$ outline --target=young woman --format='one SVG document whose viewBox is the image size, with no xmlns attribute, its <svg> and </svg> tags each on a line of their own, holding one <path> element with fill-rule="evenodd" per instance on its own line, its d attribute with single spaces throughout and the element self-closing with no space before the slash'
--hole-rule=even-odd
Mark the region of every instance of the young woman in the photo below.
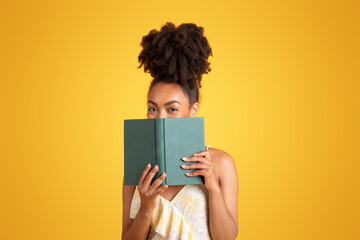
<svg viewBox="0 0 360 240">
<path fill-rule="evenodd" d="M 192 185 L 160 186 L 161 182 L 166 178 L 166 172 L 151 184 L 151 181 L 158 170 L 158 166 L 152 167 L 148 166 L 144 169 L 137 186 L 123 186 L 123 220 L 122 239 L 235 239 L 238 233 L 238 181 L 236 167 L 231 156 L 224 151 L 214 148 L 205 148 L 208 149 L 190 156 L 185 156 L 184 162 L 196 162 L 185 166 L 183 168 L 195 170 L 187 176 L 190 177 L 200 175 L 204 177 L 205 184 Z M 154 29 L 147 35 L 143 37 L 141 44 L 143 48 L 139 56 L 140 67 L 144 66 L 144 71 L 149 72 L 153 78 L 148 93 L 148 105 L 147 118 L 195 117 L 199 109 L 199 91 L 202 74 L 207 73 L 211 70 L 208 58 L 213 53 L 206 38 L 203 34 L 203 28 L 191 23 L 183 24 L 177 27 L 173 24 L 168 22 L 159 31 Z"/>
</svg>

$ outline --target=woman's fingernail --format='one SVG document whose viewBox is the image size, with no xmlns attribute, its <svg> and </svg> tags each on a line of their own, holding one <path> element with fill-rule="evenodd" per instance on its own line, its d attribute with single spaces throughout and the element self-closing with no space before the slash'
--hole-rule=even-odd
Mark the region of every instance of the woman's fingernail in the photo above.
<svg viewBox="0 0 360 240">
<path fill-rule="evenodd" d="M 150 162 L 147 166 L 147 168 L 151 166 Z"/>
<path fill-rule="evenodd" d="M 183 157 L 182 160 L 187 160 L 187 157 Z"/>
<path fill-rule="evenodd" d="M 157 165 L 153 168 L 158 169 L 158 165 Z"/>
<path fill-rule="evenodd" d="M 182 168 L 185 168 L 185 165 L 181 165 Z"/>
</svg>

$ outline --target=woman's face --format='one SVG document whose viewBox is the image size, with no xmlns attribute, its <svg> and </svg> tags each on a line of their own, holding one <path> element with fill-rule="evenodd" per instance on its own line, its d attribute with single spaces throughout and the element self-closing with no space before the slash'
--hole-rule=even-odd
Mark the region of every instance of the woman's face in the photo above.
<svg viewBox="0 0 360 240">
<path fill-rule="evenodd" d="M 195 117 L 197 113 L 200 105 L 196 102 L 189 109 L 189 103 L 188 96 L 184 93 L 182 89 L 179 85 L 167 83 L 159 82 L 152 87 L 148 94 L 148 102 L 147 119 L 156 118 L 170 118 L 191 117 Z"/>
</svg>

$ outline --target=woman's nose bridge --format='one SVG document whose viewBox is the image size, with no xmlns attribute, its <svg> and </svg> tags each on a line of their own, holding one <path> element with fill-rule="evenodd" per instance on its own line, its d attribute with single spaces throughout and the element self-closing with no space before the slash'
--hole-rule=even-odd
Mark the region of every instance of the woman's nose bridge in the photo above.
<svg viewBox="0 0 360 240">
<path fill-rule="evenodd" d="M 166 113 L 165 109 L 161 109 L 159 112 L 158 118 L 166 118 Z"/>
</svg>

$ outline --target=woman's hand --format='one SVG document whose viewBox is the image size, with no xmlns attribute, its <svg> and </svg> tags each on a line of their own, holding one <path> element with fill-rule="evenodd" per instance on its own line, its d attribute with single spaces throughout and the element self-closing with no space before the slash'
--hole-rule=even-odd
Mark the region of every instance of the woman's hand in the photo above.
<svg viewBox="0 0 360 240">
<path fill-rule="evenodd" d="M 213 191 L 211 190 L 219 191 L 220 189 L 219 183 L 218 183 L 214 166 L 214 164 L 210 156 L 209 150 L 205 150 L 194 154 L 193 155 L 192 157 L 186 157 L 182 158 L 183 161 L 188 162 L 198 162 L 186 165 L 182 165 L 180 166 L 184 169 L 200 169 L 190 173 L 186 173 L 187 176 L 197 176 L 202 175 L 204 178 L 205 182 L 205 186 L 208 190 Z"/>
<path fill-rule="evenodd" d="M 159 177 L 151 184 L 150 185 L 151 181 L 158 170 L 159 169 L 157 165 L 150 171 L 151 167 L 150 163 L 144 170 L 139 180 L 138 185 L 139 194 L 141 199 L 141 206 L 140 208 L 147 214 L 152 215 L 152 213 L 156 205 L 157 196 L 166 190 L 169 187 L 166 185 L 162 185 L 164 186 L 159 187 L 161 183 L 162 183 L 166 176 L 166 173 L 164 173 Z"/>
</svg>

